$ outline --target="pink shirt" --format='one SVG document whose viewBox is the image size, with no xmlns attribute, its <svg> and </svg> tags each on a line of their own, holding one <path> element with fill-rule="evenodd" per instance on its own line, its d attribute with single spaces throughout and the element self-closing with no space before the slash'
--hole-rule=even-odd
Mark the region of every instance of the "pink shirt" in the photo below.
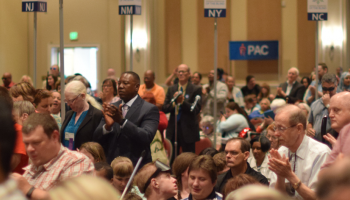
<svg viewBox="0 0 350 200">
<path fill-rule="evenodd" d="M 322 167 L 322 168 L 327 167 L 329 167 L 335 160 L 340 153 L 343 153 L 345 157 L 350 155 L 350 124 L 348 124 L 342 128 L 340 132 L 337 140 L 336 143 L 333 148 L 330 155 L 327 159 L 325 163 Z"/>
<path fill-rule="evenodd" d="M 61 149 L 56 157 L 47 163 L 41 166 L 36 167 L 32 164 L 24 168 L 25 172 L 22 177 L 26 178 L 30 185 L 43 190 L 49 190 L 58 184 L 59 182 L 69 178 L 76 177 L 82 174 L 94 174 L 94 166 L 92 162 L 88 157 L 81 153 L 74 151 L 69 150 L 61 145 Z"/>
</svg>

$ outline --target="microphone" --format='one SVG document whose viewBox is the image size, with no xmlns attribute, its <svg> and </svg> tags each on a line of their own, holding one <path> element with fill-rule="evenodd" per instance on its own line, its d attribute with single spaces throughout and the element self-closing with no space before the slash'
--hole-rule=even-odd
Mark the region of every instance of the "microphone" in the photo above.
<svg viewBox="0 0 350 200">
<path fill-rule="evenodd" d="M 183 94 L 182 90 L 181 92 L 180 90 L 177 95 L 172 99 L 170 103 L 172 104 L 172 103 L 176 101 L 179 96 Z"/>
<path fill-rule="evenodd" d="M 191 107 L 191 110 L 190 111 L 192 112 L 200 99 L 201 99 L 200 95 L 197 95 L 195 98 L 195 100 Z"/>
<path fill-rule="evenodd" d="M 123 192 L 121 197 L 119 198 L 122 200 L 124 197 L 128 189 L 131 184 L 136 173 L 142 161 L 146 154 L 146 152 L 147 151 L 143 150 L 139 159 L 134 169 L 126 186 Z"/>
</svg>

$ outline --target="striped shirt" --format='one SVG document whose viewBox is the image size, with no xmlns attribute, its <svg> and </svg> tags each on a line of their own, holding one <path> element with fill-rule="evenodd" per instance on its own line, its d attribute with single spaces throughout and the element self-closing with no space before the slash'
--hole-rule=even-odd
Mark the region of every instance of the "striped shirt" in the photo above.
<svg viewBox="0 0 350 200">
<path fill-rule="evenodd" d="M 24 168 L 25 172 L 23 175 L 27 180 L 30 184 L 36 188 L 44 190 L 49 190 L 58 184 L 59 182 L 69 178 L 80 176 L 82 174 L 94 174 L 94 166 L 91 160 L 85 155 L 75 151 L 71 151 L 61 145 L 61 148 L 57 156 L 47 163 L 41 166 L 36 167 L 32 164 Z"/>
</svg>

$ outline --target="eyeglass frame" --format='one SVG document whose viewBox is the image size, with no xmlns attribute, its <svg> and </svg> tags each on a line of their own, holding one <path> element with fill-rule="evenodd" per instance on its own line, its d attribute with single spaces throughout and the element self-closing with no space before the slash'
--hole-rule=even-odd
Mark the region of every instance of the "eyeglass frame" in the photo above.
<svg viewBox="0 0 350 200">
<path fill-rule="evenodd" d="M 78 97 L 82 95 L 80 94 L 72 100 L 67 100 L 69 101 L 65 100 L 65 103 L 69 104 L 73 104 Z"/>
<path fill-rule="evenodd" d="M 145 193 L 145 192 L 149 185 L 152 179 L 157 177 L 160 173 L 171 173 L 171 171 L 170 167 L 169 167 L 163 163 L 157 160 L 156 159 L 155 163 L 154 163 L 157 168 L 157 169 L 150 177 L 145 184 L 143 193 Z"/>
<path fill-rule="evenodd" d="M 277 132 L 278 131 L 282 133 L 286 131 L 287 129 L 292 128 L 298 125 L 299 124 L 296 124 L 289 127 L 287 127 L 279 126 L 284 128 L 285 129 L 277 128 L 276 127 L 275 125 L 274 127 L 274 131 Z"/>
</svg>

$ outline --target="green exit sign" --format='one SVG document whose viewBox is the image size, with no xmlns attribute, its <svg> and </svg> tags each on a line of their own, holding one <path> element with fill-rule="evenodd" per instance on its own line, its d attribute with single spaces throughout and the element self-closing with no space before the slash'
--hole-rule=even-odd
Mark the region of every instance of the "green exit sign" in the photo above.
<svg viewBox="0 0 350 200">
<path fill-rule="evenodd" d="M 70 32 L 70 40 L 78 40 L 78 32 Z"/>
</svg>

